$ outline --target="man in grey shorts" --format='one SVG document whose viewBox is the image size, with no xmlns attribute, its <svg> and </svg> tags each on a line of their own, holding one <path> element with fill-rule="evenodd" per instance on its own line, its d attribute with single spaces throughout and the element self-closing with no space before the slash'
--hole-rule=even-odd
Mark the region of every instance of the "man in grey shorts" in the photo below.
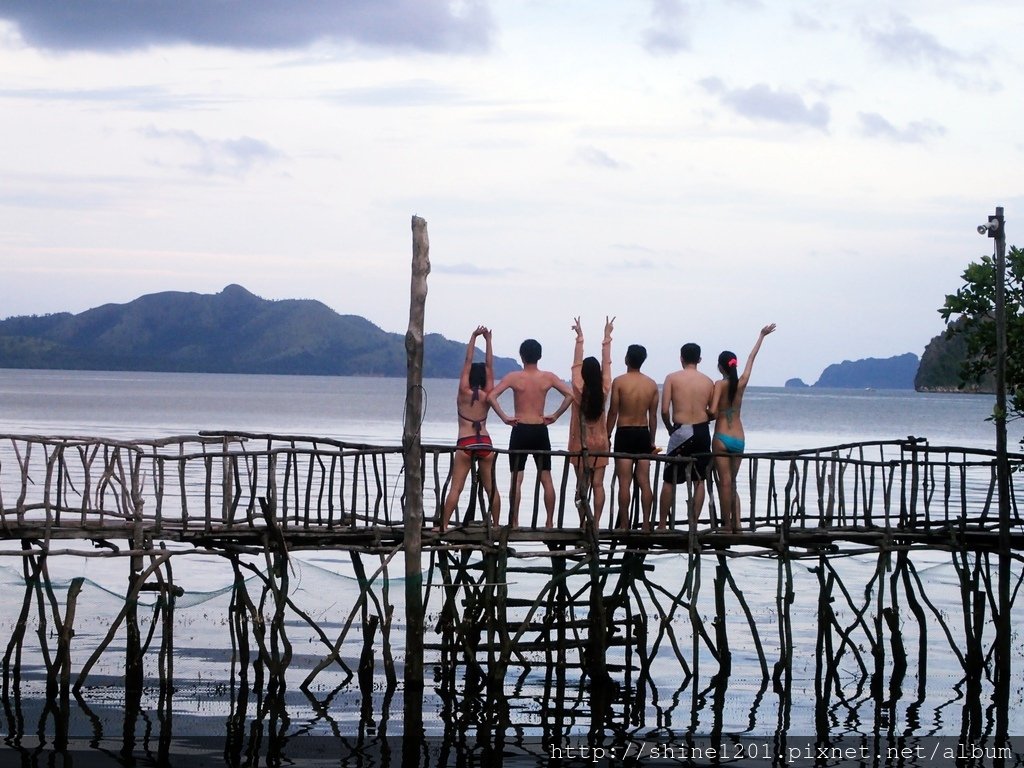
<svg viewBox="0 0 1024 768">
<path fill-rule="evenodd" d="M 705 493 L 705 480 L 711 452 L 710 408 L 714 384 L 709 377 L 697 370 L 701 359 L 701 348 L 693 342 L 681 346 L 680 357 L 682 369 L 668 375 L 663 385 L 661 405 L 662 419 L 670 434 L 666 456 L 695 457 L 692 463 L 667 463 L 665 469 L 659 503 L 659 530 L 667 526 L 670 510 L 674 507 L 677 483 L 691 481 L 695 484 L 688 518 L 691 526 L 695 526 L 703 506 Z"/>
</svg>

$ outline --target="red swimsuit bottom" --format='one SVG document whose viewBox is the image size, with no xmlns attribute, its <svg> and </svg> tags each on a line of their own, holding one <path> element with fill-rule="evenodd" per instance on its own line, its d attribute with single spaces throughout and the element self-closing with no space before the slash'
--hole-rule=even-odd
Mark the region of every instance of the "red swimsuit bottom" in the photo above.
<svg viewBox="0 0 1024 768">
<path fill-rule="evenodd" d="M 489 457 L 492 453 L 491 449 L 493 445 L 489 435 L 479 434 L 481 435 L 468 435 L 457 439 L 457 447 L 469 454 L 473 458 L 483 459 Z"/>
</svg>

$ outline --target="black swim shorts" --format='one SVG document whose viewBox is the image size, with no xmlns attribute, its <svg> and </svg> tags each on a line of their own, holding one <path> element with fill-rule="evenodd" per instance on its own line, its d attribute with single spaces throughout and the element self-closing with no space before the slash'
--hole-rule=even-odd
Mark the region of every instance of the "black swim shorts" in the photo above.
<svg viewBox="0 0 1024 768">
<path fill-rule="evenodd" d="M 614 453 L 642 454 L 651 454 L 652 442 L 649 428 L 644 426 L 626 426 L 615 429 Z"/>
<path fill-rule="evenodd" d="M 509 444 L 509 451 L 542 451 L 546 453 L 534 453 L 533 457 L 538 471 L 551 470 L 551 458 L 550 454 L 551 446 L 547 424 L 518 424 L 512 427 Z M 512 473 L 524 471 L 526 463 L 527 453 L 509 453 L 510 466 Z"/>
</svg>

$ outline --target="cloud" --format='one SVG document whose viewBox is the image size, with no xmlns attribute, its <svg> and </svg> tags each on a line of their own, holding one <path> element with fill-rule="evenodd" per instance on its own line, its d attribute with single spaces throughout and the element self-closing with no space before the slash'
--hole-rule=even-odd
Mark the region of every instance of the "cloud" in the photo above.
<svg viewBox="0 0 1024 768">
<path fill-rule="evenodd" d="M 657 269 L 661 269 L 663 265 L 657 263 L 650 259 L 630 259 L 617 262 L 611 262 L 606 265 L 608 270 L 614 272 L 620 272 L 632 273 L 638 271 L 649 271 Z"/>
<path fill-rule="evenodd" d="M 318 41 L 351 42 L 376 47 L 461 52 L 488 49 L 493 31 L 493 20 L 485 0 L 464 0 L 455 4 L 449 0 L 346 0 L 335 2 L 296 2 L 292 0 L 135 0 L 92 0 L 83 3 L 64 0 L 6 0 L 0 7 L 0 18 L 14 23 L 27 44 L 45 49 L 119 51 L 161 45 L 178 44 L 258 50 L 302 48 Z"/>
<path fill-rule="evenodd" d="M 434 262 L 431 266 L 432 271 L 446 274 L 477 277 L 486 277 L 506 275 L 514 271 L 506 268 L 485 268 L 475 264 L 467 263 L 449 264 Z"/>
<path fill-rule="evenodd" d="M 455 89 L 426 80 L 413 80 L 384 86 L 360 87 L 332 91 L 325 94 L 326 98 L 335 102 L 353 106 L 376 107 L 386 107 L 447 106 L 471 103 L 471 99 Z"/>
<path fill-rule="evenodd" d="M 621 167 L 620 163 L 604 151 L 592 146 L 586 146 L 580 148 L 577 152 L 577 158 L 587 165 L 601 168 L 616 169 Z"/>
<path fill-rule="evenodd" d="M 903 128 L 898 128 L 881 115 L 877 113 L 859 113 L 862 133 L 868 137 L 885 139 L 899 143 L 923 143 L 926 139 L 945 135 L 946 131 L 945 127 L 931 121 L 913 121 Z"/>
<path fill-rule="evenodd" d="M 986 67 L 987 59 L 981 54 L 967 55 L 941 43 L 935 36 L 914 26 L 906 16 L 894 13 L 884 26 L 863 25 L 862 34 L 875 50 L 891 62 L 913 67 L 928 67 L 939 77 L 965 89 L 987 91 L 999 90 L 1000 84 L 977 76 L 970 70 Z"/>
<path fill-rule="evenodd" d="M 156 86 L 126 86 L 122 87 L 90 88 L 40 88 L 0 89 L 0 98 L 36 101 L 88 103 L 125 106 L 134 109 L 149 111 L 167 111 L 177 109 L 208 106 L 215 101 L 211 98 L 178 95 Z"/>
<path fill-rule="evenodd" d="M 792 22 L 796 28 L 812 32 L 821 32 L 826 30 L 825 24 L 816 16 L 803 10 L 797 10 L 791 14 Z"/>
<path fill-rule="evenodd" d="M 718 97 L 721 103 L 739 114 L 752 120 L 764 120 L 793 125 L 804 125 L 826 131 L 830 120 L 830 109 L 826 104 L 820 101 L 810 105 L 797 93 L 773 89 L 765 83 L 757 84 L 748 88 L 730 89 L 718 78 L 706 78 L 699 83 L 708 93 Z"/>
<path fill-rule="evenodd" d="M 688 15 L 688 8 L 679 0 L 651 0 L 651 9 L 652 25 L 642 32 L 642 45 L 651 55 L 671 55 L 689 49 L 690 41 L 684 29 L 684 23 Z"/>
<path fill-rule="evenodd" d="M 150 139 L 175 142 L 184 146 L 193 153 L 196 158 L 194 162 L 180 164 L 182 168 L 205 175 L 216 176 L 242 177 L 256 167 L 282 159 L 285 155 L 266 142 L 246 136 L 235 139 L 212 139 L 204 137 L 192 131 L 178 130 L 161 130 L 154 127 L 149 127 L 141 130 L 142 135 Z"/>
<path fill-rule="evenodd" d="M 36 188 L 18 186 L 14 189 L 8 188 L 0 192 L 0 208 L 12 207 L 17 208 L 72 211 L 93 210 L 102 210 L 111 204 L 111 194 L 91 196 L 77 194 L 70 189 Z"/>
</svg>

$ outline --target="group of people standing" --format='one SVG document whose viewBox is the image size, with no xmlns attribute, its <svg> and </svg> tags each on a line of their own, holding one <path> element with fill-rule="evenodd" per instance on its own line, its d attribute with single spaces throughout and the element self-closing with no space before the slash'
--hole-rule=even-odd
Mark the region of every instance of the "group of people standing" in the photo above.
<svg viewBox="0 0 1024 768">
<path fill-rule="evenodd" d="M 611 377 L 611 348 L 614 318 L 606 318 L 600 357 L 584 356 L 584 335 L 578 316 L 572 326 L 576 339 L 570 385 L 552 372 L 539 369 L 542 347 L 535 339 L 526 339 L 519 348 L 523 369 L 509 374 L 494 384 L 491 330 L 479 325 L 470 336 L 456 400 L 459 429 L 450 490 L 443 507 L 440 531 L 446 531 L 475 458 L 478 462 L 480 483 L 489 500 L 493 523 L 497 527 L 502 504 L 493 473 L 496 455 L 485 423 L 490 410 L 512 428 L 509 444 L 511 478 L 509 526 L 517 527 L 523 477 L 528 454 L 533 456 L 543 494 L 547 527 L 553 527 L 556 496 L 551 475 L 551 445 L 547 427 L 571 409 L 568 449 L 577 474 L 579 494 L 590 493 L 595 527 L 599 525 L 606 501 L 604 481 L 610 453 L 614 453 L 617 484 L 618 527 L 626 530 L 633 483 L 639 491 L 643 531 L 652 529 L 653 494 L 650 472 L 651 457 L 661 452 L 655 441 L 659 415 L 669 434 L 665 455 L 689 460 L 665 463 L 660 497 L 658 528 L 666 529 L 678 484 L 692 481 L 694 490 L 689 506 L 689 524 L 695 525 L 705 499 L 705 482 L 714 461 L 723 531 L 737 531 L 740 523 L 736 478 L 745 443 L 740 411 L 751 370 L 764 338 L 775 330 L 775 323 L 762 328 L 740 374 L 736 354 L 724 350 L 717 359 L 721 380 L 714 381 L 698 370 L 702 351 L 696 343 L 685 343 L 680 350 L 681 369 L 668 375 L 660 393 L 655 381 L 640 371 L 648 353 L 642 345 L 630 344 L 625 355 L 626 373 Z M 555 411 L 546 414 L 547 394 L 553 389 L 564 396 Z M 513 390 L 513 415 L 506 414 L 499 399 L 506 390 Z M 485 362 L 474 362 L 478 338 L 485 341 Z"/>
</svg>

